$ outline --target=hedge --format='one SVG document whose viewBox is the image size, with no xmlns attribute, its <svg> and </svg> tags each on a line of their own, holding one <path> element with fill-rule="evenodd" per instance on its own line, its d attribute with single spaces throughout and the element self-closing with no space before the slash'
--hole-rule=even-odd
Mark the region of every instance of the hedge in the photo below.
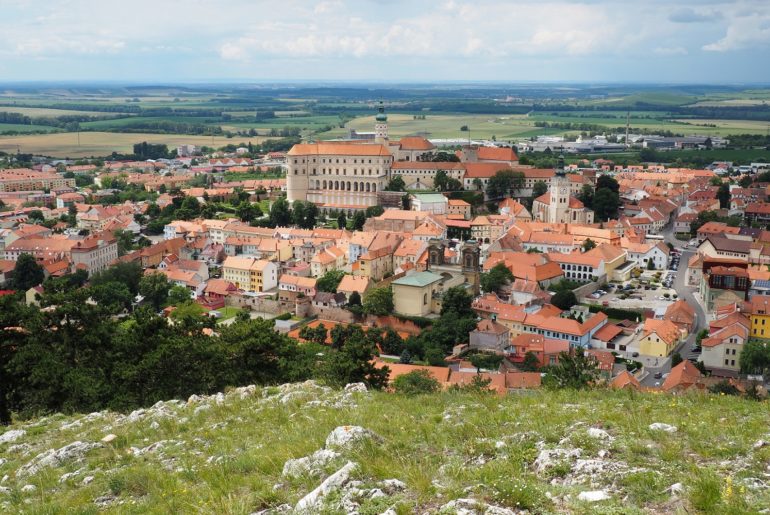
<svg viewBox="0 0 770 515">
<path fill-rule="evenodd" d="M 639 311 L 626 309 L 607 307 L 595 304 L 589 304 L 589 311 L 592 313 L 603 312 L 610 318 L 618 320 L 622 320 L 627 319 L 636 322 L 637 320 L 641 321 L 644 317 L 643 313 Z"/>
</svg>

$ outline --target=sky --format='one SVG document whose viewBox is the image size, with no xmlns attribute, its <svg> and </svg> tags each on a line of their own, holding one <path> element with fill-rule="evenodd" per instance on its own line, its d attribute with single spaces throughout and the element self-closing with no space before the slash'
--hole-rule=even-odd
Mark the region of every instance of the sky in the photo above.
<svg viewBox="0 0 770 515">
<path fill-rule="evenodd" d="M 281 0 L 0 0 L 0 81 L 138 81 L 143 82 L 316 80 L 394 82 L 484 81 L 537 81 L 691 83 L 770 83 L 770 0 L 719 1 L 663 0 L 508 1 L 494 0 Z"/>
</svg>

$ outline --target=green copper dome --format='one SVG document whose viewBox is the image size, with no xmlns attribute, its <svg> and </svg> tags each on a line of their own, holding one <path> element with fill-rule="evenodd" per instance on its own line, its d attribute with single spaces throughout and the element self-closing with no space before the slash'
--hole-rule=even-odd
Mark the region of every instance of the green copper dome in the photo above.
<svg viewBox="0 0 770 515">
<path fill-rule="evenodd" d="M 384 111 L 384 106 L 382 102 L 380 102 L 378 109 L 378 113 L 375 118 L 377 122 L 387 122 L 387 116 Z"/>
</svg>

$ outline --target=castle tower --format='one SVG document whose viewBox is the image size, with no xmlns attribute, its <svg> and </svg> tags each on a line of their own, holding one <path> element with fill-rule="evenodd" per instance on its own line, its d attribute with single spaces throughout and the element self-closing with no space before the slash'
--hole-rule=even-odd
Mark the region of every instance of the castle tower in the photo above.
<svg viewBox="0 0 770 515">
<path fill-rule="evenodd" d="M 387 144 L 388 136 L 388 131 L 387 116 L 385 113 L 384 105 L 382 101 L 380 101 L 378 109 L 378 113 L 375 118 L 375 142 L 382 144 Z"/>
<path fill-rule="evenodd" d="M 569 180 L 564 169 L 564 158 L 560 155 L 557 165 L 550 187 L 550 195 L 548 217 L 548 223 L 564 223 L 569 222 L 569 205 L 570 189 Z"/>
</svg>

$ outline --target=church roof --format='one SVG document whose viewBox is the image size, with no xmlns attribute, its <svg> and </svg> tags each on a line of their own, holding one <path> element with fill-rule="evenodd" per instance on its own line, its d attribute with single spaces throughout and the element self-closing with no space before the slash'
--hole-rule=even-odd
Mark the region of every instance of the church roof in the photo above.
<svg viewBox="0 0 770 515">
<path fill-rule="evenodd" d="M 569 196 L 569 208 L 574 209 L 582 209 L 586 206 L 579 200 L 573 196 Z M 550 192 L 546 192 L 546 193 L 535 199 L 535 202 L 540 202 L 546 205 L 550 205 Z"/>
</svg>

